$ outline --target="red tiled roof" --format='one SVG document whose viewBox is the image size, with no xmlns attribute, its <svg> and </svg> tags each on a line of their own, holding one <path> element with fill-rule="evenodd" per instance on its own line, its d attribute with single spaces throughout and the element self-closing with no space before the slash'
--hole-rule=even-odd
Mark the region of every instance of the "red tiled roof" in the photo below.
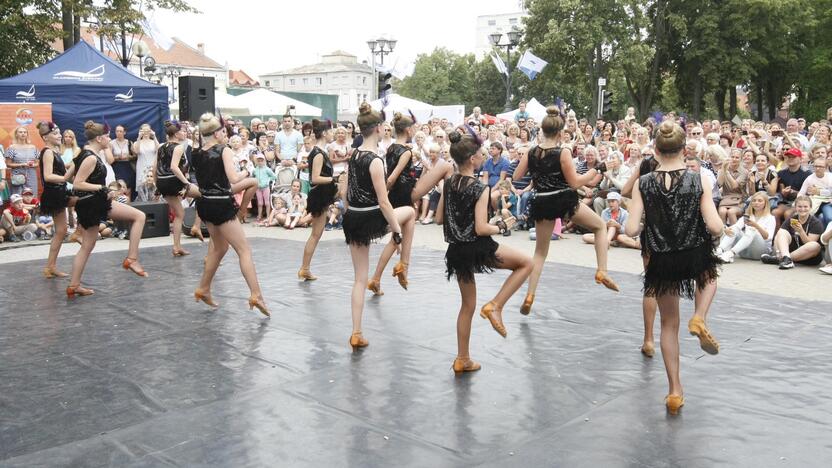
<svg viewBox="0 0 832 468">
<path fill-rule="evenodd" d="M 148 45 L 152 56 L 158 65 L 176 65 L 186 67 L 202 68 L 223 69 L 223 66 L 181 40 L 173 38 L 174 43 L 171 48 L 167 51 L 158 46 L 150 36 L 145 35 L 140 38 L 136 36 L 135 40 L 142 40 Z M 100 48 L 100 43 L 98 38 L 90 28 L 83 28 L 81 33 L 82 39 L 96 48 Z M 52 43 L 52 48 L 60 53 L 63 52 L 63 42 L 59 39 Z M 118 57 L 111 51 L 107 50 L 108 46 L 105 40 L 105 53 L 111 58 L 118 61 Z M 128 47 L 133 43 L 129 37 L 127 42 Z M 134 56 L 131 61 L 137 62 L 138 58 Z"/>
<path fill-rule="evenodd" d="M 231 86 L 254 87 L 258 87 L 260 86 L 259 82 L 242 70 L 229 70 L 228 82 Z"/>
</svg>

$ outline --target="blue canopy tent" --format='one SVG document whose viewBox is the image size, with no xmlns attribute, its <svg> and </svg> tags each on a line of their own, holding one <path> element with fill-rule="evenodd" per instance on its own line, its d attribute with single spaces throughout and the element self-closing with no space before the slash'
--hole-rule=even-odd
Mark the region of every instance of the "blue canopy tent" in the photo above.
<svg viewBox="0 0 832 468">
<path fill-rule="evenodd" d="M 80 145 L 85 142 L 83 127 L 85 121 L 107 122 L 111 127 L 120 124 L 128 128 L 128 138 L 135 140 L 140 124 L 150 123 L 160 141 L 164 139 L 163 123 L 169 116 L 167 87 L 151 83 L 136 76 L 86 42 L 82 41 L 50 61 L 34 69 L 16 76 L 0 80 L 0 102 L 30 102 L 51 103 L 53 120 L 62 130 L 73 129 Z"/>
</svg>

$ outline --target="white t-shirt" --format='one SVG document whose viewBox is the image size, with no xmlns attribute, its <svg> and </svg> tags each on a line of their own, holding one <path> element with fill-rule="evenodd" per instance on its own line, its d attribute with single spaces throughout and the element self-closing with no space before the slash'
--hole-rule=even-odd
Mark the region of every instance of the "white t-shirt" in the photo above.
<svg viewBox="0 0 832 468">
<path fill-rule="evenodd" d="M 767 232 L 768 236 L 765 240 L 767 248 L 771 248 L 776 225 L 776 221 L 773 215 L 769 214 L 756 221 L 759 226 Z M 745 219 L 741 216 L 732 228 L 736 233 L 744 228 L 757 230 L 755 228 L 745 225 Z"/>
</svg>

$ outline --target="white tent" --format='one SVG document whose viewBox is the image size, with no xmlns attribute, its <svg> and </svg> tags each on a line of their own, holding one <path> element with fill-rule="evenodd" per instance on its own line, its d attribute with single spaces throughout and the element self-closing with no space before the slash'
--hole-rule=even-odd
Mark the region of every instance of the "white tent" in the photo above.
<svg viewBox="0 0 832 468">
<path fill-rule="evenodd" d="M 318 117 L 322 116 L 322 109 L 271 91 L 263 88 L 259 88 L 235 97 L 237 103 L 244 104 L 249 111 L 248 115 L 257 116 L 280 116 L 286 113 L 289 106 L 294 106 L 294 114 L 299 116 Z"/>
<path fill-rule="evenodd" d="M 238 101 L 237 97 L 220 91 L 215 91 L 215 105 L 217 109 L 235 115 L 247 115 L 250 113 L 248 107 L 242 102 Z M 172 114 L 178 114 L 179 110 L 179 102 L 175 102 L 169 105 Z"/>
<path fill-rule="evenodd" d="M 464 116 L 464 105 L 436 106 L 396 94 L 391 94 L 386 97 L 384 104 L 384 110 L 386 119 L 391 121 L 396 111 L 407 115 L 410 111 L 415 116 L 418 122 L 426 122 L 433 117 L 446 118 L 455 125 L 463 122 Z M 381 110 L 384 102 L 380 99 L 370 102 L 371 106 L 376 110 Z"/>
<path fill-rule="evenodd" d="M 526 111 L 536 122 L 540 122 L 546 115 L 546 107 L 541 104 L 534 98 L 533 98 L 527 102 Z M 514 121 L 514 117 L 520 109 L 516 109 L 505 113 L 498 114 L 497 117 L 505 120 Z"/>
</svg>

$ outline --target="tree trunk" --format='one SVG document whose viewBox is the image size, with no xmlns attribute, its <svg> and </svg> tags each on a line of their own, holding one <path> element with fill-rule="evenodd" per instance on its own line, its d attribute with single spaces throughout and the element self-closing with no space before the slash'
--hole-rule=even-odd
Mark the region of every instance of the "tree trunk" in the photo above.
<svg viewBox="0 0 832 468">
<path fill-rule="evenodd" d="M 697 73 L 694 77 L 694 83 L 692 109 L 693 116 L 694 120 L 698 122 L 700 119 L 701 110 L 702 90 L 702 85 L 700 76 Z"/>
<path fill-rule="evenodd" d="M 758 81 L 756 86 L 757 102 L 757 118 L 760 122 L 764 120 L 763 101 L 763 96 L 762 83 Z"/>
<path fill-rule="evenodd" d="M 774 120 L 777 115 L 779 109 L 778 100 L 776 96 L 775 96 L 773 83 L 769 79 L 766 83 L 766 89 L 768 109 L 768 115 L 769 121 Z"/>
<path fill-rule="evenodd" d="M 81 19 L 80 15 L 73 15 L 73 38 L 75 45 L 81 41 Z"/>
<path fill-rule="evenodd" d="M 129 64 L 129 57 L 127 48 L 126 35 L 123 23 L 122 25 L 121 30 L 121 62 L 124 67 L 127 68 Z"/>
<path fill-rule="evenodd" d="M 725 102 L 726 92 L 725 88 L 721 87 L 715 91 L 714 95 L 715 103 L 720 121 L 726 120 L 725 115 Z"/>
<path fill-rule="evenodd" d="M 73 25 L 72 3 L 71 0 L 61 0 L 61 7 L 62 28 L 63 36 L 63 47 L 65 51 L 75 44 L 74 40 Z"/>
<path fill-rule="evenodd" d="M 729 88 L 729 118 L 733 118 L 737 113 L 737 94 L 736 85 L 731 85 Z"/>
</svg>

